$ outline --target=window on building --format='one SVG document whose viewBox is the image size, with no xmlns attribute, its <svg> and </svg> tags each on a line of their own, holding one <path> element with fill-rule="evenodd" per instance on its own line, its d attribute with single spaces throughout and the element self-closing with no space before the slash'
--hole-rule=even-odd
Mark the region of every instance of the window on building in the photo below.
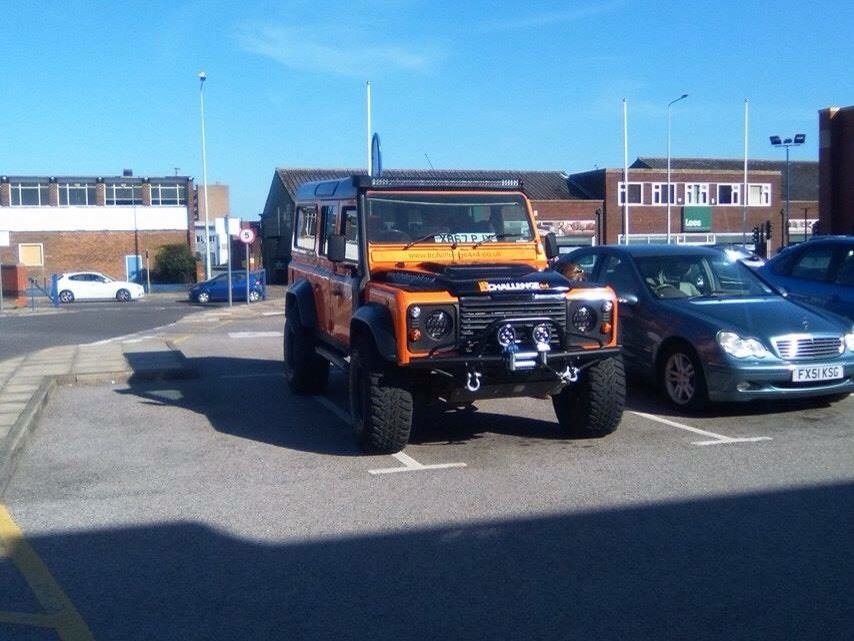
<svg viewBox="0 0 854 641">
<path fill-rule="evenodd" d="M 667 199 L 668 183 L 653 183 L 652 199 L 652 203 L 660 205 L 667 204 Z M 676 204 L 676 184 L 671 182 L 670 185 L 670 204 Z"/>
<path fill-rule="evenodd" d="M 18 245 L 18 254 L 19 262 L 24 265 L 30 267 L 40 267 L 44 265 L 43 254 L 43 243 L 22 243 Z"/>
<path fill-rule="evenodd" d="M 156 206 L 186 206 L 186 189 L 184 185 L 176 184 L 171 184 L 151 183 L 151 205 Z"/>
<path fill-rule="evenodd" d="M 59 206 L 88 206 L 96 204 L 96 187 L 94 183 L 59 183 L 58 187 L 59 195 Z"/>
<path fill-rule="evenodd" d="M 771 184 L 748 184 L 748 206 L 769 206 L 771 201 Z"/>
<path fill-rule="evenodd" d="M 120 183 L 118 184 L 106 184 L 106 205 L 111 206 L 119 206 L 142 205 L 142 192 L 140 184 L 130 184 Z"/>
<path fill-rule="evenodd" d="M 628 204 L 642 204 L 643 183 L 637 182 L 628 182 Z M 620 181 L 618 186 L 619 192 L 619 204 L 621 205 L 626 204 L 626 183 Z"/>
<path fill-rule="evenodd" d="M 316 207 L 311 206 L 309 207 L 299 207 L 297 210 L 295 232 L 295 247 L 307 250 L 314 250 L 317 231 L 317 211 Z"/>
<path fill-rule="evenodd" d="M 739 205 L 741 202 L 741 184 L 717 184 L 717 205 Z"/>
<path fill-rule="evenodd" d="M 685 205 L 707 205 L 709 201 L 709 185 L 706 183 L 685 183 Z"/>
<path fill-rule="evenodd" d="M 49 188 L 47 183 L 35 182 L 27 183 L 19 182 L 10 184 L 11 190 L 11 206 L 49 206 Z"/>
</svg>

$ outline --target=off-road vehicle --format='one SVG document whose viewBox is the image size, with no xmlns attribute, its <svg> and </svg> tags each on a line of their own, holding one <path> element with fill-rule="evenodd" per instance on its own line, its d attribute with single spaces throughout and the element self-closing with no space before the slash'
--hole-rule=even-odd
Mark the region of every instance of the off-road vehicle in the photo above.
<svg viewBox="0 0 854 641">
<path fill-rule="evenodd" d="M 615 430 L 622 417 L 625 394 L 624 370 L 617 341 L 617 300 L 610 288 L 569 280 L 547 268 L 547 259 L 558 254 L 554 235 L 540 239 L 522 184 L 515 180 L 434 180 L 361 176 L 307 183 L 299 187 L 293 225 L 292 259 L 289 265 L 284 339 L 285 369 L 290 389 L 301 394 L 321 393 L 327 384 L 330 363 L 349 370 L 350 413 L 358 442 L 368 451 L 395 452 L 406 447 L 415 410 L 436 400 L 463 406 L 478 399 L 526 396 L 551 397 L 560 427 L 571 436 L 602 436 Z"/>
</svg>

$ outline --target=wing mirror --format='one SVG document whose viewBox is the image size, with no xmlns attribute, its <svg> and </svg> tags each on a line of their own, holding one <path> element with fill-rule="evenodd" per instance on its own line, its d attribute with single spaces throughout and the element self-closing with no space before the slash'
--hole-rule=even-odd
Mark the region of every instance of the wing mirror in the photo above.
<svg viewBox="0 0 854 641">
<path fill-rule="evenodd" d="M 327 259 L 334 263 L 339 263 L 345 260 L 346 244 L 345 236 L 340 234 L 333 234 L 328 237 L 327 242 Z"/>
<path fill-rule="evenodd" d="M 549 260 L 556 258 L 559 254 L 556 236 L 554 232 L 548 232 L 543 238 L 543 240 L 546 257 Z"/>
</svg>

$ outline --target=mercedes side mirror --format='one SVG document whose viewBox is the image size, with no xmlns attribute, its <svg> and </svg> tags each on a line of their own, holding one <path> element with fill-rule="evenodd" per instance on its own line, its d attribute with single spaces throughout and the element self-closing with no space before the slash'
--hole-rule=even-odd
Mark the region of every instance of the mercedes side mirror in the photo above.
<svg viewBox="0 0 854 641">
<path fill-rule="evenodd" d="M 339 263 L 345 261 L 346 249 L 346 240 L 344 235 L 338 234 L 333 234 L 328 237 L 327 246 L 327 259 L 334 263 Z"/>
<path fill-rule="evenodd" d="M 554 232 L 548 232 L 543 238 L 545 252 L 547 260 L 551 260 L 557 257 L 559 253 L 556 236 Z"/>
</svg>

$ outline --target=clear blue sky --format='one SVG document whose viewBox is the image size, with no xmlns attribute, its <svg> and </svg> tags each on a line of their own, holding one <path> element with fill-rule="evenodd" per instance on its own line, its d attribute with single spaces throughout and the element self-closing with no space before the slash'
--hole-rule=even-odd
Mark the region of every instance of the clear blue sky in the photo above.
<svg viewBox="0 0 854 641">
<path fill-rule="evenodd" d="M 620 1 L 508 2 L 421 0 L 238 2 L 0 2 L 4 21 L 0 21 L 2 174 L 117 174 L 129 166 L 138 175 L 171 175 L 176 167 L 201 182 L 198 70 L 207 71 L 206 106 L 209 181 L 231 184 L 233 214 L 252 218 L 262 209 L 275 167 L 362 167 L 365 163 L 365 80 L 373 82 L 373 128 L 381 133 L 385 167 L 426 168 L 426 153 L 435 167 L 581 170 L 622 165 L 622 98 L 629 100 L 629 155 L 666 156 L 666 103 L 685 92 L 691 96 L 673 108 L 673 156 L 742 157 L 744 100 L 750 99 L 750 156 L 783 159 L 783 151 L 769 148 L 768 134 L 807 133 L 807 144 L 793 151 L 792 159 L 817 159 L 817 109 L 854 104 L 854 4 L 797 2 L 636 2 Z"/>
</svg>

